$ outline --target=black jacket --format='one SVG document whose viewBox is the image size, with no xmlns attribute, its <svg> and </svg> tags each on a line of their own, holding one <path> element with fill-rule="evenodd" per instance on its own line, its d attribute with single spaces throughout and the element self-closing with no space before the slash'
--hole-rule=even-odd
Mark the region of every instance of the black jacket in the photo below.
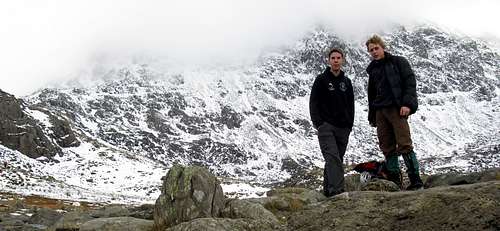
<svg viewBox="0 0 500 231">
<path fill-rule="evenodd" d="M 352 128 L 354 119 L 354 100 L 353 89 L 351 81 L 345 76 L 343 71 L 341 71 L 339 76 L 334 76 L 331 72 L 329 66 L 324 72 L 316 77 L 312 87 L 309 105 L 311 119 L 315 128 L 318 128 L 323 122 L 327 122 L 337 127 L 344 128 Z"/>
<path fill-rule="evenodd" d="M 418 107 L 418 103 L 416 91 L 416 84 L 415 75 L 410 66 L 409 62 L 404 57 L 398 56 L 394 56 L 387 52 L 385 52 L 383 60 L 373 60 L 369 65 L 366 70 L 369 76 L 368 85 L 368 98 L 369 108 L 368 119 L 371 124 L 375 124 L 375 109 L 373 103 L 377 94 L 374 77 L 374 68 L 383 68 L 382 72 L 384 73 L 386 78 L 390 85 L 396 106 L 399 107 L 405 106 L 410 108 L 410 115 L 416 112 Z M 377 65 L 377 62 L 382 62 L 382 65 Z"/>
</svg>

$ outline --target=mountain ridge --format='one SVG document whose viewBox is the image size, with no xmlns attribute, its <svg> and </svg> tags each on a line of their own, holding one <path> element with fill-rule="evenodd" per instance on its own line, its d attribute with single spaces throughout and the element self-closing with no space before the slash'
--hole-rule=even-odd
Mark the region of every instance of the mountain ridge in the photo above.
<svg viewBox="0 0 500 231">
<path fill-rule="evenodd" d="M 202 165 L 232 182 L 243 182 L 260 185 L 287 180 L 296 169 L 322 167 L 322 160 L 308 113 L 308 96 L 314 77 L 326 67 L 326 52 L 332 47 L 339 47 L 346 52 L 345 71 L 354 84 L 356 103 L 356 119 L 345 160 L 346 165 L 382 158 L 377 148 L 375 131 L 366 122 L 366 68 L 369 58 L 362 44 L 354 45 L 344 41 L 325 29 L 318 28 L 292 46 L 278 53 L 263 55 L 255 65 L 239 69 L 187 70 L 170 72 L 156 69 L 144 63 L 115 69 L 103 74 L 104 80 L 89 87 L 42 90 L 24 99 L 31 108 L 40 108 L 41 113 L 49 112 L 67 119 L 78 140 L 82 143 L 79 147 L 64 148 L 61 156 L 49 157 L 46 164 L 55 166 L 53 171 L 44 173 L 62 182 L 70 182 L 70 187 L 90 189 L 94 188 L 119 188 L 121 192 L 132 194 L 125 188 L 156 194 L 157 188 L 136 182 L 150 175 L 158 176 L 174 163 Z M 423 173 L 432 173 L 452 170 L 465 171 L 497 167 L 500 162 L 498 138 L 500 123 L 498 68 L 500 64 L 500 56 L 482 42 L 453 36 L 432 27 L 422 27 L 411 30 L 401 27 L 388 34 L 384 34 L 391 52 L 408 58 L 417 76 L 420 110 L 410 119 L 417 153 L 420 157 Z M 116 168 L 119 161 L 131 166 L 138 160 L 138 166 L 148 169 L 135 178 L 134 174 L 121 175 L 122 171 L 103 171 L 99 168 Z M 81 180 L 69 174 L 59 174 L 56 167 L 72 161 L 71 158 L 81 159 L 80 165 L 67 168 L 81 175 Z M 2 158 L 19 155 L 11 150 L 1 148 Z M 113 177 L 125 183 L 110 182 Z M 11 185 L 9 190 L 22 190 Z M 27 180 L 31 173 L 26 169 Z M 142 171 L 136 166 L 133 171 Z M 141 187 L 128 187 L 135 184 Z"/>
</svg>

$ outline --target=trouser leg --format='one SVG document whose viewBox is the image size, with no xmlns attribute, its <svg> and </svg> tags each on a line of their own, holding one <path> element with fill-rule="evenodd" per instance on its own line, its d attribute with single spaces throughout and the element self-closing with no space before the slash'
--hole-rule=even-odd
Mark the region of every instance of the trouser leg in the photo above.
<svg viewBox="0 0 500 231">
<path fill-rule="evenodd" d="M 327 196 L 331 196 L 344 192 L 344 177 L 343 158 L 347 146 L 350 129 L 337 128 L 329 124 L 323 124 L 318 131 L 318 138 L 320 145 L 321 151 L 325 161 L 324 173 L 323 188 L 324 194 Z"/>
<path fill-rule="evenodd" d="M 412 141 L 410 132 L 410 128 L 408 122 L 407 117 L 401 117 L 399 113 L 399 108 L 383 108 L 382 112 L 384 116 L 390 125 L 391 129 L 393 133 L 393 141 L 396 145 L 396 149 L 395 152 L 400 154 L 405 153 L 410 153 L 413 149 Z"/>
<path fill-rule="evenodd" d="M 385 108 L 377 110 L 376 115 L 377 130 L 377 134 L 379 141 L 379 146 L 383 153 L 385 158 L 388 177 L 388 180 L 392 181 L 401 188 L 401 175 L 397 150 L 397 135 L 395 132 L 395 126 L 399 126 L 394 124 L 395 112 L 394 108 Z"/>
<path fill-rule="evenodd" d="M 379 142 L 379 146 L 385 157 L 386 156 L 392 155 L 395 153 L 396 149 L 396 141 L 395 136 L 392 125 L 386 115 L 388 113 L 384 113 L 386 109 L 380 109 L 376 111 L 377 138 L 378 137 Z"/>
</svg>

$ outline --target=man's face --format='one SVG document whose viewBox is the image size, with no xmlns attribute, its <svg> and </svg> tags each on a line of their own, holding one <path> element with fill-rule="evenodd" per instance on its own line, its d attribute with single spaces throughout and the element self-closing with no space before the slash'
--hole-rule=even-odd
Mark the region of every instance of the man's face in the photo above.
<svg viewBox="0 0 500 231">
<path fill-rule="evenodd" d="M 383 58 L 384 58 L 384 49 L 378 44 L 373 43 L 369 43 L 368 47 L 368 51 L 374 60 L 379 60 Z"/>
<path fill-rule="evenodd" d="M 341 54 L 337 52 L 333 52 L 330 56 L 329 59 L 329 63 L 332 71 L 338 71 L 340 70 L 343 63 L 343 58 Z"/>
</svg>

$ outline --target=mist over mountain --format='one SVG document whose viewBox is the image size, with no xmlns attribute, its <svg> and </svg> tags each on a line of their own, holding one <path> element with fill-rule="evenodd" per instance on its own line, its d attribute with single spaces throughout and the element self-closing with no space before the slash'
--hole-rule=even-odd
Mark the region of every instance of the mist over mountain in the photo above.
<svg viewBox="0 0 500 231">
<path fill-rule="evenodd" d="M 355 121 L 345 159 L 347 165 L 383 158 L 378 148 L 375 130 L 368 125 L 366 92 L 367 76 L 365 69 L 370 60 L 363 44 L 350 42 L 340 37 L 326 27 L 317 27 L 291 45 L 260 56 L 257 62 L 239 66 L 203 66 L 204 68 L 180 68 L 154 60 L 107 67 L 88 73 L 93 81 L 85 84 L 71 83 L 66 87 L 42 89 L 9 108 L 16 108 L 16 117 L 4 112 L 1 118 L 4 124 L 18 123 L 3 134 L 0 146 L 0 160 L 7 163 L 0 174 L 2 189 L 15 192 L 41 194 L 50 196 L 110 201 L 147 201 L 157 198 L 160 179 L 174 163 L 202 165 L 208 168 L 223 180 L 224 191 L 248 195 L 265 190 L 266 185 L 287 180 L 294 174 L 322 167 L 323 163 L 314 129 L 309 118 L 308 104 L 310 89 L 314 79 L 326 66 L 326 58 L 329 48 L 338 47 L 346 52 L 345 71 L 353 83 L 356 101 Z M 415 147 L 424 174 L 452 171 L 467 172 L 500 166 L 499 142 L 500 112 L 500 56 L 498 51 L 481 41 L 449 33 L 434 26 L 425 25 L 412 28 L 399 27 L 383 35 L 392 54 L 407 56 L 416 74 L 420 110 L 409 119 Z M 21 148 L 28 139 L 31 149 Z M 50 152 L 38 151 L 48 147 L 52 148 Z M 5 95 L 12 102 L 18 99 Z M 26 119 L 22 124 L 18 118 Z"/>
</svg>

